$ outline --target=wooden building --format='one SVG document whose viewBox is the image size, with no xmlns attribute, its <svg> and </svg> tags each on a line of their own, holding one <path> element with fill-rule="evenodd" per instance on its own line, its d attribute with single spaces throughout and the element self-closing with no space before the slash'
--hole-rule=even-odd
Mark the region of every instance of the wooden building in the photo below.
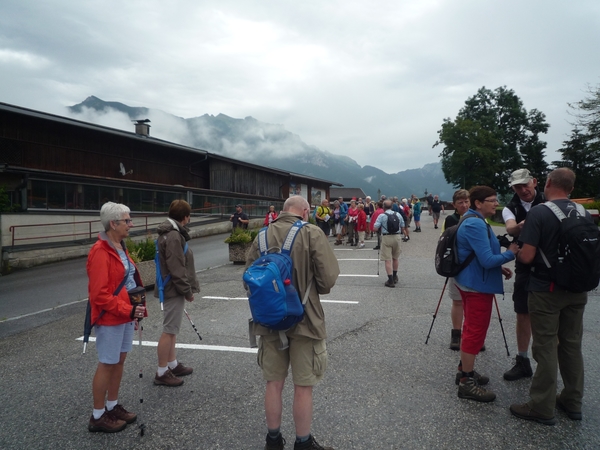
<svg viewBox="0 0 600 450">
<path fill-rule="evenodd" d="M 330 186 L 338 183 L 248 163 L 151 137 L 148 121 L 141 120 L 132 125 L 132 133 L 6 104 L 0 102 L 0 184 L 9 194 L 12 205 L 21 211 L 74 212 L 95 212 L 106 201 L 123 202 L 134 212 L 144 213 L 165 212 L 173 199 L 185 198 L 196 212 L 210 212 L 217 208 L 231 208 L 238 203 L 248 205 L 247 212 L 253 215 L 265 214 L 269 204 L 275 204 L 278 209 L 290 195 L 301 195 L 314 205 L 312 196 L 329 197 Z"/>
</svg>

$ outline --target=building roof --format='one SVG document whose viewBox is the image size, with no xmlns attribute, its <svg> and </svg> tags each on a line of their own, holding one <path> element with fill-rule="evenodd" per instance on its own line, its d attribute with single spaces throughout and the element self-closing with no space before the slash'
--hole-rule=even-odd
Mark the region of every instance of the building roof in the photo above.
<svg viewBox="0 0 600 450">
<path fill-rule="evenodd" d="M 361 188 L 335 188 L 331 187 L 330 190 L 330 195 L 331 199 L 337 199 L 342 196 L 344 200 L 350 200 L 353 198 L 364 198 L 367 196 Z"/>
</svg>

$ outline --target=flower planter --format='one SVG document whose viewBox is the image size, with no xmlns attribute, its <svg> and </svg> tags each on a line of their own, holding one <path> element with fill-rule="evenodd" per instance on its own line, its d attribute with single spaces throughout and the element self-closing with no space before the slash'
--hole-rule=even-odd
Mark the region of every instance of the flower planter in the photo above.
<svg viewBox="0 0 600 450">
<path fill-rule="evenodd" d="M 252 244 L 251 242 L 249 243 L 228 243 L 229 249 L 229 260 L 236 264 L 245 264 L 246 260 L 246 255 Z"/>
<path fill-rule="evenodd" d="M 136 264 L 138 270 L 143 284 L 146 288 L 154 286 L 156 278 L 156 268 L 154 260 L 149 260 L 147 261 L 143 261 Z"/>
</svg>

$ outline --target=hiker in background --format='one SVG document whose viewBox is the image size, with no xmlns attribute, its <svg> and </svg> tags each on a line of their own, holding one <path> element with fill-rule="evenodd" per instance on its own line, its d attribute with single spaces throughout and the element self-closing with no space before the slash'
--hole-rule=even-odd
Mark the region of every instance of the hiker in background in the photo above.
<svg viewBox="0 0 600 450">
<path fill-rule="evenodd" d="M 383 202 L 384 212 L 378 216 L 374 226 L 374 230 L 381 230 L 382 235 L 381 246 L 380 260 L 384 262 L 388 280 L 383 284 L 387 287 L 394 288 L 396 284 L 399 280 L 398 276 L 399 258 L 401 252 L 400 247 L 401 236 L 400 231 L 404 224 L 402 217 L 399 213 L 393 211 L 392 206 L 392 201 L 388 199 Z M 393 230 L 392 226 L 394 223 L 392 216 L 398 218 L 397 222 L 398 228 Z"/>
<path fill-rule="evenodd" d="M 493 401 L 497 395 L 492 392 L 481 387 L 489 382 L 489 378 L 474 371 L 475 358 L 484 344 L 491 317 L 494 295 L 504 292 L 502 276 L 508 279 L 512 276 L 512 270 L 501 265 L 514 260 L 519 250 L 516 243 L 512 243 L 503 254 L 496 234 L 491 232 L 485 219 L 494 215 L 498 202 L 496 191 L 489 186 L 476 186 L 470 189 L 470 207 L 465 215 L 474 215 L 463 221 L 457 231 L 456 240 L 459 261 L 464 261 L 474 252 L 475 257 L 454 279 L 462 298 L 464 314 L 464 319 L 461 343 L 461 357 L 455 379 L 458 389 L 458 397 L 483 402 Z"/>
<path fill-rule="evenodd" d="M 299 231 L 291 251 L 291 256 L 293 263 L 293 284 L 302 298 L 310 285 L 310 293 L 306 304 L 304 319 L 286 332 L 290 347 L 281 351 L 279 335 L 271 330 L 254 323 L 252 333 L 259 336 L 259 362 L 266 385 L 264 404 L 268 431 L 265 450 L 283 450 L 285 441 L 281 433 L 282 413 L 282 394 L 289 367 L 291 365 L 294 388 L 293 401 L 293 414 L 296 436 L 294 450 L 328 449 L 334 450 L 329 447 L 321 447 L 311 434 L 311 429 L 313 398 L 313 388 L 323 377 L 327 365 L 326 332 L 323 309 L 318 294 L 328 294 L 334 285 L 339 274 L 338 262 L 326 238 L 322 233 L 316 232 L 314 225 L 306 224 Z M 267 239 L 269 246 L 282 247 L 283 242 L 292 226 L 298 219 L 307 220 L 310 205 L 301 197 L 294 196 L 285 201 L 283 214 L 267 229 Z M 256 239 L 248 253 L 246 267 L 261 255 Z"/>
<path fill-rule="evenodd" d="M 348 211 L 348 206 L 344 201 L 343 197 L 339 196 L 338 200 L 340 204 L 340 218 L 342 226 L 342 237 L 343 237 L 347 234 L 346 219 Z"/>
<path fill-rule="evenodd" d="M 268 212 L 265 217 L 264 226 L 266 226 L 270 225 L 273 221 L 277 219 L 278 216 L 274 206 L 272 205 L 271 205 Z"/>
<path fill-rule="evenodd" d="M 358 212 L 356 226 L 358 245 L 359 248 L 364 248 L 365 244 L 364 243 L 365 235 L 367 228 L 367 222 L 366 215 L 364 211 L 364 204 L 359 202 L 358 207 Z"/>
<path fill-rule="evenodd" d="M 430 217 L 432 214 L 432 206 L 434 199 L 433 195 L 431 194 L 429 194 L 426 199 L 427 203 L 428 210 Z"/>
<path fill-rule="evenodd" d="M 528 297 L 527 286 L 531 271 L 530 267 L 517 260 L 515 264 L 515 278 L 512 298 L 516 315 L 516 329 L 517 353 L 513 367 L 504 373 L 504 379 L 512 381 L 527 377 L 532 377 L 533 373 L 528 355 L 528 351 L 531 339 L 531 326 L 528 305 Z M 544 194 L 537 189 L 537 181 L 527 169 L 520 169 L 513 172 L 509 179 L 509 183 L 515 194 L 503 210 L 502 214 L 506 228 L 506 232 L 514 238 L 518 239 L 528 213 L 532 207 L 545 201 Z"/>
<path fill-rule="evenodd" d="M 350 203 L 350 207 L 348 209 L 348 213 L 346 219 L 347 220 L 348 238 L 347 242 L 354 246 L 358 245 L 358 235 L 356 229 L 356 224 L 358 213 L 358 208 L 356 204 L 356 200 L 353 198 Z"/>
<path fill-rule="evenodd" d="M 377 235 L 377 245 L 372 249 L 375 250 L 380 250 L 381 242 L 381 229 L 375 229 L 374 226 L 379 215 L 383 213 L 384 212 L 383 207 L 383 201 L 380 201 L 376 203 L 376 208 L 373 216 L 371 222 L 371 231 L 376 233 Z"/>
<path fill-rule="evenodd" d="M 415 196 L 413 199 L 413 206 L 412 204 L 413 215 L 415 226 L 415 232 L 421 232 L 421 226 L 420 222 L 421 214 L 421 203 L 419 198 Z"/>
<path fill-rule="evenodd" d="M 148 315 L 143 305 L 133 306 L 127 291 L 143 284 L 134 263 L 129 256 L 124 241 L 129 235 L 129 230 L 133 225 L 128 206 L 107 201 L 102 207 L 100 213 L 100 220 L 105 231 L 99 234 L 98 239 L 89 252 L 86 269 L 89 279 L 88 292 L 91 309 L 91 322 L 96 328 L 96 345 L 99 362 L 93 379 L 92 388 L 94 406 L 87 429 L 92 432 L 118 432 L 137 419 L 137 415 L 126 410 L 118 401 L 118 395 L 127 353 L 131 351 L 134 331 L 138 325 L 136 320 Z"/>
<path fill-rule="evenodd" d="M 434 229 L 438 229 L 438 224 L 440 216 L 440 212 L 444 211 L 444 207 L 442 203 L 439 199 L 439 195 L 435 195 L 433 199 L 433 201 L 430 206 L 431 213 L 432 217 L 433 215 Z"/>
<path fill-rule="evenodd" d="M 584 385 L 584 369 L 582 352 L 583 316 L 588 297 L 588 292 L 576 293 L 556 285 L 556 276 L 548 272 L 546 263 L 555 268 L 559 260 L 558 246 L 561 223 L 549 207 L 541 204 L 531 208 L 520 234 L 522 247 L 517 260 L 526 265 L 533 264 L 536 269 L 530 276 L 528 284 L 528 301 L 533 341 L 532 350 L 537 366 L 530 388 L 530 400 L 523 404 L 511 404 L 510 412 L 517 417 L 550 425 L 555 423 L 555 406 L 564 411 L 571 420 L 581 420 Z M 574 187 L 575 175 L 570 168 L 557 168 L 548 175 L 544 190 L 546 200 L 553 203 L 566 215 L 572 214 L 576 207 L 568 198 Z M 559 368 L 564 387 L 557 396 L 557 368 Z M 580 221 L 591 221 L 590 212 L 586 212 Z"/>
<path fill-rule="evenodd" d="M 244 229 L 248 229 L 249 219 L 246 213 L 243 212 L 242 204 L 237 204 L 235 207 L 236 211 L 231 215 L 229 220 L 232 222 L 232 229 L 240 227 Z"/>
<path fill-rule="evenodd" d="M 410 229 L 410 225 L 412 218 L 412 211 L 411 207 L 406 198 L 402 198 L 400 206 L 401 206 L 404 212 L 404 216 L 406 217 L 405 226 L 403 230 L 404 234 L 403 241 L 406 242 L 410 240 L 409 233 Z"/>
<path fill-rule="evenodd" d="M 315 217 L 317 226 L 322 230 L 326 237 L 329 237 L 330 233 L 330 227 L 329 223 L 331 218 L 332 213 L 329 207 L 329 202 L 327 199 L 323 199 L 320 206 L 317 207 Z"/>
<path fill-rule="evenodd" d="M 339 200 L 336 200 L 334 203 L 333 215 L 334 229 L 336 240 L 333 245 L 339 245 L 343 244 L 342 237 L 342 225 L 343 227 L 341 216 L 342 209 Z"/>
<path fill-rule="evenodd" d="M 463 311 L 462 298 L 456 286 L 453 278 L 448 278 L 448 297 L 452 300 L 451 313 L 451 320 L 452 324 L 450 349 L 456 351 L 460 350 L 463 316 Z M 447 216 L 442 226 L 442 233 L 448 228 L 458 224 L 462 216 L 466 213 L 470 206 L 469 193 L 466 189 L 458 189 L 453 196 L 453 205 L 456 211 L 451 215 Z"/>
<path fill-rule="evenodd" d="M 371 220 L 375 210 L 375 207 L 370 196 L 367 196 L 365 200 L 365 204 L 364 209 L 366 215 L 367 225 L 366 234 L 365 239 L 369 239 L 372 238 L 373 232 L 372 234 L 371 225 Z"/>
<path fill-rule="evenodd" d="M 154 385 L 163 385 L 171 387 L 181 386 L 184 381 L 179 377 L 190 375 L 194 370 L 190 367 L 186 367 L 176 359 L 176 339 L 180 329 L 186 301 L 191 303 L 194 299 L 194 293 L 200 293 L 199 281 L 196 277 L 193 252 L 186 244 L 190 239 L 187 226 L 191 219 L 191 207 L 185 200 L 174 200 L 170 205 L 167 220 L 158 226 L 157 249 L 161 273 L 164 278 L 170 275 L 170 280 L 164 287 L 163 329 L 157 346 L 158 366 L 154 381 Z M 159 298 L 158 288 L 155 284 L 154 297 Z"/>
</svg>

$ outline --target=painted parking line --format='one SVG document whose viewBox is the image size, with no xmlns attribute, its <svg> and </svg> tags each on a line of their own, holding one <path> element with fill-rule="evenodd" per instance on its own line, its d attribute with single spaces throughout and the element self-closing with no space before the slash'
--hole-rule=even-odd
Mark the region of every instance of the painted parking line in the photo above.
<svg viewBox="0 0 600 450">
<path fill-rule="evenodd" d="M 257 348 L 233 347 L 223 346 L 219 346 L 196 344 L 192 344 L 176 343 L 176 348 L 189 349 L 193 349 L 215 351 L 237 352 L 248 353 L 257 353 Z M 152 341 L 142 341 L 142 346 L 157 347 L 158 342 Z M 96 338 L 91 336 L 89 339 L 90 342 L 95 342 Z M 139 341 L 134 339 L 133 344 L 135 345 L 139 345 Z M 77 338 L 77 340 L 82 341 L 84 336 Z"/>
<path fill-rule="evenodd" d="M 380 276 L 378 275 L 360 274 L 339 274 L 339 277 L 374 277 L 378 278 Z"/>
<path fill-rule="evenodd" d="M 241 300 L 248 301 L 247 297 L 232 297 L 234 298 L 229 297 L 209 296 L 203 296 L 202 298 L 206 299 L 221 300 Z M 350 301 L 334 300 L 322 299 L 319 301 L 329 303 L 351 304 L 357 304 L 360 302 L 356 301 Z"/>
<path fill-rule="evenodd" d="M 378 261 L 378 259 L 374 258 L 341 258 L 337 260 L 340 261 Z"/>
</svg>

